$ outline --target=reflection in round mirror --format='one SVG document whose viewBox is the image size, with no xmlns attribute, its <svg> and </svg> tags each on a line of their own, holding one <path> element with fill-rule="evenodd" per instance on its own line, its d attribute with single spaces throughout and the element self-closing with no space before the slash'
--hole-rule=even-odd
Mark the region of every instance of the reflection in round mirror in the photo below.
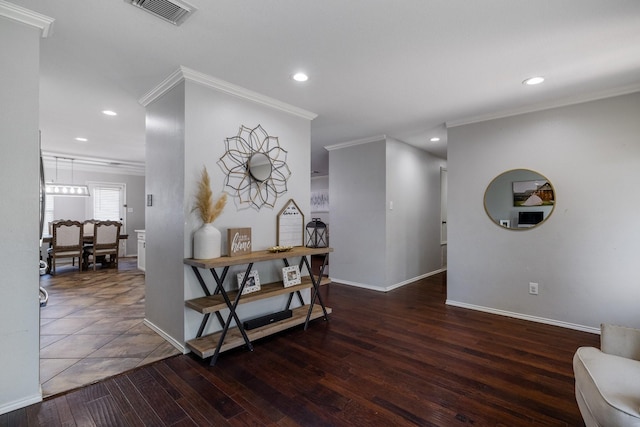
<svg viewBox="0 0 640 427">
<path fill-rule="evenodd" d="M 555 191 L 548 179 L 539 173 L 525 169 L 515 169 L 503 173 L 495 178 L 486 189 L 484 199 L 485 210 L 494 223 L 508 229 L 517 230 L 525 230 L 538 226 L 550 216 L 554 208 L 555 202 Z"/>
<path fill-rule="evenodd" d="M 256 181 L 262 182 L 269 178 L 271 174 L 272 170 L 272 165 L 270 159 L 266 154 L 262 153 L 253 153 L 248 162 L 248 168 L 251 175 Z"/>
</svg>

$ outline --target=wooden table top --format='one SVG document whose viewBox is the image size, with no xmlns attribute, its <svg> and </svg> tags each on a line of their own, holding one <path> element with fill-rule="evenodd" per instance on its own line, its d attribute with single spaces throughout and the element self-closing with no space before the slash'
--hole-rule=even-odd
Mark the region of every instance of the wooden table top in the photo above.
<svg viewBox="0 0 640 427">
<path fill-rule="evenodd" d="M 200 268 L 213 268 L 229 266 L 247 264 L 251 262 L 258 262 L 304 256 L 327 254 L 333 251 L 333 248 L 328 247 L 322 248 L 310 248 L 302 246 L 295 247 L 288 251 L 278 252 L 272 252 L 268 250 L 256 251 L 250 253 L 232 257 L 226 256 L 210 259 L 198 259 L 188 258 L 184 260 L 184 264 Z"/>
</svg>

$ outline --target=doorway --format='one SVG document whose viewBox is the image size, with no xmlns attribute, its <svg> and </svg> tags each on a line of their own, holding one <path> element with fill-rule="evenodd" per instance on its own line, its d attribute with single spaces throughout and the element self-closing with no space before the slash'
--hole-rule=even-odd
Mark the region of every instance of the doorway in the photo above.
<svg viewBox="0 0 640 427">
<path fill-rule="evenodd" d="M 44 397 L 62 393 L 179 353 L 171 344 L 144 324 L 145 314 L 145 285 L 144 272 L 138 270 L 136 257 L 126 258 L 120 255 L 118 269 L 109 268 L 81 272 L 71 262 L 57 266 L 55 276 L 47 275 L 40 276 L 40 284 L 49 294 L 48 302 L 40 311 L 40 380 Z M 126 205 L 127 187 L 125 183 L 88 181 L 91 196 L 85 199 L 57 197 L 47 208 L 51 217 L 91 218 L 122 221 L 123 227 L 122 234 L 126 234 L 127 209 Z M 127 250 L 121 246 L 121 255 Z M 135 215 L 132 224 L 135 228 Z M 121 239 L 121 245 L 127 241 Z"/>
<path fill-rule="evenodd" d="M 441 208 L 440 213 L 441 225 L 440 234 L 441 256 L 441 266 L 446 269 L 447 263 L 447 169 L 441 166 L 440 171 L 440 196 Z"/>
</svg>

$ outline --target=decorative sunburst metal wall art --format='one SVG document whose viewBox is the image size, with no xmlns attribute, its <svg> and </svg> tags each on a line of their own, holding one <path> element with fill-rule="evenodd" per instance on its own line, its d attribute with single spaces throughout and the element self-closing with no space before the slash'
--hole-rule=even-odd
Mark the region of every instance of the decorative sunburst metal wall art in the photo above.
<svg viewBox="0 0 640 427">
<path fill-rule="evenodd" d="M 273 208 L 278 197 L 287 192 L 287 181 L 291 174 L 286 162 L 287 151 L 281 148 L 278 137 L 271 136 L 259 125 L 252 129 L 241 124 L 237 135 L 225 139 L 226 152 L 220 159 L 219 164 L 226 174 L 225 187 L 229 187 L 231 195 L 237 195 L 240 205 L 247 204 L 258 209 L 265 205 Z"/>
</svg>

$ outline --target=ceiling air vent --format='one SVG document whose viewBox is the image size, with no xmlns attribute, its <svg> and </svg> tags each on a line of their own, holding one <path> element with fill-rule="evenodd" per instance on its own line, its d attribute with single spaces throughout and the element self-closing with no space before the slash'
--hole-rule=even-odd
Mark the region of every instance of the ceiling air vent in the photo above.
<svg viewBox="0 0 640 427">
<path fill-rule="evenodd" d="M 179 25 L 190 15 L 197 10 L 193 6 L 183 1 L 177 0 L 126 0 L 124 1 L 149 12 L 158 17 L 175 25 Z"/>
</svg>

